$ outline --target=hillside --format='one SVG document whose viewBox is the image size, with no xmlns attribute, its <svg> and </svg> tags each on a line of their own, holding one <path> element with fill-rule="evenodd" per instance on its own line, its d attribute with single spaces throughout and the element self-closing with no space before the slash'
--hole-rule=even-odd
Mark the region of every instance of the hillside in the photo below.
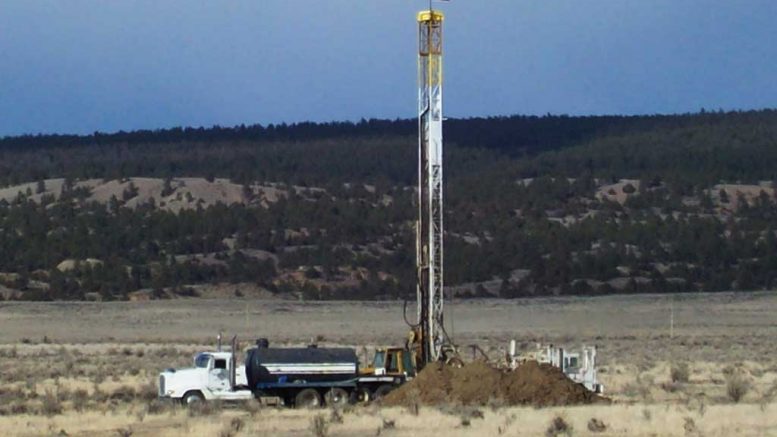
<svg viewBox="0 0 777 437">
<path fill-rule="evenodd" d="M 179 212 L 183 209 L 207 208 L 221 203 L 226 205 L 239 204 L 255 204 L 266 205 L 288 195 L 288 190 L 276 187 L 271 184 L 265 185 L 258 184 L 238 185 L 225 179 L 183 178 L 125 178 L 117 180 L 106 180 L 90 179 L 74 182 L 71 189 L 84 191 L 83 201 L 109 204 L 113 198 L 122 202 L 123 207 L 134 208 L 146 204 L 152 204 L 161 210 Z M 0 201 L 13 202 L 22 192 L 29 201 L 37 203 L 49 201 L 58 202 L 65 192 L 63 188 L 66 182 L 64 178 L 40 180 L 34 183 L 21 184 L 0 189 Z M 290 187 L 296 192 L 307 192 L 306 188 Z"/>
<path fill-rule="evenodd" d="M 141 299 L 181 296 L 250 296 L 315 299 L 398 298 L 414 296 L 413 193 L 416 174 L 415 120 L 365 122 L 123 132 L 82 136 L 26 136 L 0 139 L 0 296 L 9 299 Z M 450 121 L 446 126 L 446 283 L 456 296 L 520 296 L 687 291 L 748 290 L 773 288 L 777 263 L 775 182 L 777 178 L 777 111 L 762 111 L 634 117 L 507 117 Z"/>
</svg>

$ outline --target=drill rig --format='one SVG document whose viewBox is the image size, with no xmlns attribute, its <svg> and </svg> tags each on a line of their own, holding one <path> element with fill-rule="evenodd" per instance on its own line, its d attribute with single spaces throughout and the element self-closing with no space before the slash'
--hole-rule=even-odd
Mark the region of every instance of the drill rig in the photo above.
<svg viewBox="0 0 777 437">
<path fill-rule="evenodd" d="M 394 378 L 390 383 L 386 383 L 369 395 L 378 399 L 397 385 L 412 377 L 427 364 L 437 362 L 459 365 L 463 364 L 445 329 L 443 317 L 444 290 L 443 284 L 443 203 L 442 80 L 442 26 L 444 17 L 442 13 L 433 9 L 430 1 L 430 8 L 417 14 L 419 47 L 418 52 L 418 181 L 416 205 L 417 209 L 416 235 L 417 303 L 416 317 L 414 321 L 408 320 L 406 305 L 404 315 L 406 323 L 412 327 L 405 346 L 376 350 L 372 365 L 362 369 L 363 377 Z"/>
<path fill-rule="evenodd" d="M 418 368 L 432 362 L 450 360 L 455 350 L 445 330 L 443 315 L 444 292 L 443 285 L 443 180 L 442 84 L 443 14 L 431 8 L 431 3 L 429 10 L 419 12 L 417 17 L 419 34 L 418 73 L 418 126 L 419 134 L 418 157 L 417 221 L 416 227 L 417 301 L 417 321 L 413 326 L 409 342 L 415 352 Z"/>
</svg>

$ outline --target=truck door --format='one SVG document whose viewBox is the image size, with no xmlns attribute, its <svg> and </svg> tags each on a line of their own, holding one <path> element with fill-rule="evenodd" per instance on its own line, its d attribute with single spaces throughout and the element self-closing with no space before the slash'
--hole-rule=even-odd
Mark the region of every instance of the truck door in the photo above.
<svg viewBox="0 0 777 437">
<path fill-rule="evenodd" d="M 227 359 L 223 358 L 217 358 L 213 360 L 213 367 L 209 369 L 208 385 L 208 389 L 213 392 L 227 391 L 230 387 L 229 372 L 227 365 Z"/>
</svg>

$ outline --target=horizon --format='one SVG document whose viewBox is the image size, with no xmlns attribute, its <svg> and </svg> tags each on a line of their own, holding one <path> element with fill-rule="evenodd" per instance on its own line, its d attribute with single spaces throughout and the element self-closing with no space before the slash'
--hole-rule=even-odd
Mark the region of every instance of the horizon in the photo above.
<svg viewBox="0 0 777 437">
<path fill-rule="evenodd" d="M 362 118 L 343 120 L 327 120 L 317 121 L 305 120 L 289 122 L 282 121 L 275 123 L 241 123 L 230 125 L 221 125 L 217 124 L 205 125 L 144 127 L 130 130 L 123 129 L 108 131 L 97 130 L 83 133 L 65 132 L 31 132 L 12 135 L 0 135 L 0 140 L 29 137 L 63 136 L 91 137 L 96 134 L 108 136 L 124 133 L 143 132 L 159 132 L 180 129 L 184 130 L 191 129 L 197 130 L 201 129 L 205 130 L 218 128 L 223 129 L 247 128 L 256 127 L 267 128 L 271 126 L 281 126 L 292 127 L 305 124 L 323 125 L 332 124 L 343 124 L 350 123 L 356 125 L 363 122 L 377 121 L 400 122 L 407 122 L 416 121 L 415 117 L 403 118 Z M 777 106 L 773 107 L 767 107 L 740 109 L 730 109 L 718 108 L 714 109 L 702 108 L 696 111 L 669 113 L 623 114 L 608 113 L 596 114 L 567 114 L 563 113 L 529 114 L 509 114 L 475 115 L 463 117 L 445 117 L 445 121 L 450 120 L 462 121 L 483 119 L 523 117 L 528 118 L 543 118 L 547 117 L 572 118 L 612 118 L 665 117 L 697 116 L 708 114 L 726 114 L 777 111 Z"/>
</svg>

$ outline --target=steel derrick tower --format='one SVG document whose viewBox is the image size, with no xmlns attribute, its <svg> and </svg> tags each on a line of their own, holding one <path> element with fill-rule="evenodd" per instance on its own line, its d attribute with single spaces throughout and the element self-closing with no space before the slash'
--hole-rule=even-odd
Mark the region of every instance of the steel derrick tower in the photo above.
<svg viewBox="0 0 777 437">
<path fill-rule="evenodd" d="M 443 322 L 443 192 L 442 85 L 443 13 L 430 9 L 417 14 L 419 42 L 418 63 L 418 121 L 419 137 L 418 190 L 417 194 L 418 220 L 416 227 L 417 291 L 418 319 L 422 335 L 421 357 L 424 364 L 442 359 L 443 347 L 447 340 Z"/>
</svg>

